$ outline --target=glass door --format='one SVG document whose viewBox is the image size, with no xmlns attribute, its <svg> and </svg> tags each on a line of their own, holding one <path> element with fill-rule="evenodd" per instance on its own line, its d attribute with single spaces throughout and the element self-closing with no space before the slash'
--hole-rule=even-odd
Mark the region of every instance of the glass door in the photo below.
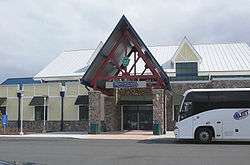
<svg viewBox="0 0 250 165">
<path fill-rule="evenodd" d="M 140 106 L 138 107 L 139 111 L 138 109 L 139 115 L 139 129 L 142 130 L 152 130 L 153 120 L 153 113 L 152 106 Z"/>
<path fill-rule="evenodd" d="M 123 128 L 126 130 L 152 130 L 153 120 L 153 113 L 152 106 L 124 106 L 123 109 Z"/>
<path fill-rule="evenodd" d="M 137 107 L 135 106 L 124 106 L 123 110 L 124 110 L 123 114 L 124 120 L 123 118 L 124 125 L 124 129 L 127 130 L 134 130 L 138 129 L 138 116 Z"/>
</svg>

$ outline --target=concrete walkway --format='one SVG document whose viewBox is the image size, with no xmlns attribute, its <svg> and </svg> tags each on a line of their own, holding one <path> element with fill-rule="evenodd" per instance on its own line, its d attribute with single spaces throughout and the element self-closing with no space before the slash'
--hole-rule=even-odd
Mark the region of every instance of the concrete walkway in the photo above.
<svg viewBox="0 0 250 165">
<path fill-rule="evenodd" d="M 113 140 L 111 139 L 130 140 L 146 140 L 164 138 L 174 138 L 174 133 L 172 132 L 168 132 L 164 135 L 152 135 L 154 134 L 150 131 L 139 131 L 135 130 L 135 131 L 112 132 L 108 132 L 100 134 L 90 134 L 79 132 L 61 132 L 41 133 L 28 134 L 20 135 L 0 135 L 0 139 L 1 137 L 12 138 L 41 138 L 45 137 L 54 138 L 66 138 L 85 139 L 108 139 Z"/>
</svg>

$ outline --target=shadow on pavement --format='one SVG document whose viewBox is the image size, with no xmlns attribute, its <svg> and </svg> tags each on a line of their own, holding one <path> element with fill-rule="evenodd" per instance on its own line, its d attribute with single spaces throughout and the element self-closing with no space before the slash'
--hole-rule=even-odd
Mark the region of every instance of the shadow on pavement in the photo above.
<svg viewBox="0 0 250 165">
<path fill-rule="evenodd" d="M 192 140 L 178 140 L 174 138 L 161 138 L 159 139 L 154 139 L 144 140 L 138 141 L 138 143 L 149 144 L 188 144 L 205 145 L 250 145 L 250 141 L 215 141 L 210 144 L 201 144 L 196 141 Z"/>
</svg>

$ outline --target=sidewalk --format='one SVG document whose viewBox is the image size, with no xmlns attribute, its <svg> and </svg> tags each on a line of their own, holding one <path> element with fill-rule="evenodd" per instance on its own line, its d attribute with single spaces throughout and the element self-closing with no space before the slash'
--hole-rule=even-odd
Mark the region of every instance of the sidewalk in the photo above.
<svg viewBox="0 0 250 165">
<path fill-rule="evenodd" d="M 20 135 L 0 135 L 0 139 L 1 137 L 12 138 L 65 138 L 84 139 L 96 139 L 123 140 L 148 140 L 152 139 L 169 138 L 174 138 L 174 133 L 172 132 L 168 132 L 164 135 L 153 135 L 152 132 L 140 131 L 129 131 L 125 132 L 111 132 L 99 134 L 90 134 L 79 132 L 61 132 L 41 133 L 30 134 Z"/>
</svg>

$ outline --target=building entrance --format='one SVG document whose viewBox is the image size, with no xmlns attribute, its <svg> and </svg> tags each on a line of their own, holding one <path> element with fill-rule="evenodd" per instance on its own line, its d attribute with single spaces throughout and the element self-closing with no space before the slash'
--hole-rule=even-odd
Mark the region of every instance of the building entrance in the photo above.
<svg viewBox="0 0 250 165">
<path fill-rule="evenodd" d="M 152 130 L 153 120 L 153 110 L 152 106 L 145 106 L 139 105 L 141 106 L 123 106 L 123 128 L 126 130 Z"/>
</svg>

